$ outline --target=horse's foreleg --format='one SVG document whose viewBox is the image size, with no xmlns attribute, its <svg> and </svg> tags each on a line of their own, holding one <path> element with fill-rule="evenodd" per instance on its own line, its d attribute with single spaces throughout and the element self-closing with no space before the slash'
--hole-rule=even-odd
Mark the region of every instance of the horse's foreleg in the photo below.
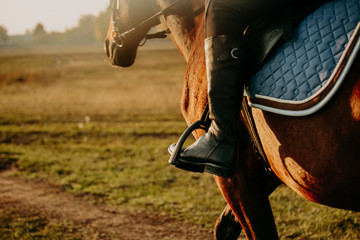
<svg viewBox="0 0 360 240">
<path fill-rule="evenodd" d="M 242 228 L 239 222 L 236 217 L 233 213 L 229 205 L 227 205 L 222 213 L 219 218 L 218 218 L 214 227 L 214 239 L 217 240 L 237 240 L 242 230 Z"/>
<path fill-rule="evenodd" d="M 263 239 L 270 240 L 277 240 L 278 238 L 275 222 L 273 217 L 271 208 L 268 199 L 254 198 L 251 202 L 242 203 L 237 201 L 233 199 L 227 199 L 232 209 L 238 218 L 242 228 L 244 230 L 245 234 L 248 239 L 255 239 L 259 240 Z M 235 238 L 227 238 L 230 239 L 237 239 Z"/>
<path fill-rule="evenodd" d="M 230 202 L 232 210 L 233 210 L 239 220 L 243 230 L 244 230 L 245 234 L 248 239 L 260 240 L 264 239 L 269 240 L 277 240 L 278 238 L 277 232 L 270 204 L 268 199 L 255 198 L 248 202 L 238 202 L 234 201 Z"/>
<path fill-rule="evenodd" d="M 244 147 L 240 151 L 240 155 L 235 168 L 234 173 L 231 179 L 225 178 L 215 177 L 217 183 L 224 197 L 239 221 L 248 239 L 265 239 L 267 240 L 278 239 L 278 236 L 272 211 L 268 197 L 271 193 L 280 183 L 278 179 L 267 176 L 263 168 L 260 167 L 252 149 L 247 142 L 247 140 L 244 140 L 239 146 Z"/>
</svg>

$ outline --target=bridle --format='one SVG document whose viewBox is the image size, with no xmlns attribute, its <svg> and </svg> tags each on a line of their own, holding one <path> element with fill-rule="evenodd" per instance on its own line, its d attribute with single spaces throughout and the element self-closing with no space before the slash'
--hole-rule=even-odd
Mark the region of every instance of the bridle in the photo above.
<svg viewBox="0 0 360 240">
<path fill-rule="evenodd" d="M 136 26 L 124 32 L 120 32 L 119 27 L 121 25 L 120 20 L 120 0 L 111 0 L 111 6 L 112 18 L 113 28 L 112 35 L 114 42 L 119 48 L 123 47 L 125 40 L 129 38 L 139 32 L 141 32 L 145 29 L 149 29 L 159 24 L 159 16 L 165 15 L 174 14 L 174 10 L 179 10 L 179 8 L 174 8 L 182 2 L 190 1 L 188 0 L 177 0 L 175 1 L 167 7 L 151 16 L 140 23 Z M 140 46 L 144 45 L 147 39 L 158 38 L 165 38 L 169 32 L 168 30 L 150 34 L 145 34 L 143 42 L 139 44 Z M 201 12 L 204 9 L 200 9 Z"/>
<path fill-rule="evenodd" d="M 131 29 L 124 32 L 120 32 L 119 28 L 120 24 L 120 0 L 112 0 L 111 9 L 112 7 L 112 16 L 113 28 L 112 35 L 115 43 L 118 47 L 122 48 L 126 38 L 130 37 L 134 34 L 144 29 L 148 29 L 157 25 L 158 25 L 158 19 L 160 16 L 168 14 L 173 8 L 183 0 L 177 0 L 170 5 L 169 6 L 143 21 L 139 24 Z M 143 42 L 139 44 L 140 46 L 144 45 L 147 39 L 156 38 L 165 38 L 168 31 L 163 31 L 153 34 L 146 34 Z"/>
</svg>

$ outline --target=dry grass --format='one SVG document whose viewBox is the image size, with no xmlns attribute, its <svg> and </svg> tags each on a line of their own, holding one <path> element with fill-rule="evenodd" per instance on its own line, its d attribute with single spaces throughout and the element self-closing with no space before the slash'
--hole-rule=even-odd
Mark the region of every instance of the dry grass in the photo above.
<svg viewBox="0 0 360 240">
<path fill-rule="evenodd" d="M 123 114 L 130 111 L 137 111 L 142 112 L 146 111 L 167 112 L 179 111 L 179 105 L 183 74 L 185 63 L 180 54 L 173 50 L 151 51 L 153 50 L 140 51 L 136 65 L 132 68 L 122 69 L 111 67 L 100 47 L 97 52 L 93 50 L 84 54 L 82 51 L 72 53 L 65 51 L 65 53 L 53 51 L 49 53 L 43 53 L 33 52 L 25 55 L 4 53 L 0 61 L 0 107 L 0 114 L 35 114 L 39 115 L 68 114 L 83 115 L 90 114 Z M 154 63 L 153 59 L 160 59 Z"/>
</svg>

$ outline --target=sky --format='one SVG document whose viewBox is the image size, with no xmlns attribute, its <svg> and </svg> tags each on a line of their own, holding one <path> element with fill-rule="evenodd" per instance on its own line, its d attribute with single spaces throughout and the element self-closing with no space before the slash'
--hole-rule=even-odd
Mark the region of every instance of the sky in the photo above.
<svg viewBox="0 0 360 240">
<path fill-rule="evenodd" d="M 78 25 L 79 18 L 83 15 L 89 14 L 98 15 L 99 12 L 104 11 L 109 4 L 109 0 L 0 0 L 0 25 L 4 27 L 8 30 L 8 35 L 24 34 L 28 30 L 33 30 L 38 23 L 42 23 L 48 33 L 54 31 L 62 32 Z"/>
</svg>

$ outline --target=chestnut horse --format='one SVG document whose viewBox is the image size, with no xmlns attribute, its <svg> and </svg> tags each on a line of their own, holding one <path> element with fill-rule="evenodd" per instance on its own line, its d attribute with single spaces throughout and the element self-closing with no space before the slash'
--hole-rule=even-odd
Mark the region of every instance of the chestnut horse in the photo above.
<svg viewBox="0 0 360 240">
<path fill-rule="evenodd" d="M 276 176 L 269 176 L 258 160 L 246 129 L 240 124 L 238 143 L 239 151 L 234 173 L 231 179 L 215 177 L 216 182 L 228 204 L 238 220 L 248 239 L 278 239 L 276 228 L 268 197 L 282 181 L 301 196 L 311 201 L 333 207 L 356 211 L 360 211 L 360 75 L 360 56 L 358 55 L 341 87 L 332 99 L 319 111 L 307 117 L 290 117 L 275 114 L 252 108 L 252 112 L 261 143 L 272 170 Z M 160 24 L 186 59 L 187 64 L 182 93 L 181 106 L 186 123 L 190 124 L 200 119 L 207 102 L 207 84 L 204 51 L 204 0 L 183 1 L 177 0 L 112 0 L 113 12 L 105 44 L 106 53 L 113 65 L 127 67 L 134 63 L 138 46 L 152 26 Z M 200 137 L 204 132 L 200 130 L 193 132 L 196 138 Z M 143 21 L 155 14 L 149 21 Z"/>
</svg>

